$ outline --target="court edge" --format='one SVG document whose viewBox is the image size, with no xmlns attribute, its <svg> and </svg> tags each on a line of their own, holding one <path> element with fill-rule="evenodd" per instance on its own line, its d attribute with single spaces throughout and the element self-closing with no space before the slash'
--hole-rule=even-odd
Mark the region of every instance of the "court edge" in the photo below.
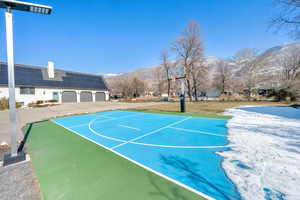
<svg viewBox="0 0 300 200">
<path fill-rule="evenodd" d="M 204 114 L 188 112 L 182 113 L 174 111 L 168 111 L 158 110 L 154 110 L 136 109 L 120 109 L 120 111 L 137 112 L 147 113 L 154 114 L 169 115 L 184 116 L 188 117 L 203 118 L 211 119 L 222 120 L 229 120 L 233 118 L 233 117 L 229 115 L 218 114 L 212 115 L 214 114 Z"/>
<path fill-rule="evenodd" d="M 105 149 L 127 160 L 149 171 L 172 182 L 190 191 L 195 193 L 200 196 L 205 198 L 208 200 L 215 200 L 215 199 L 209 196 L 194 189 L 173 179 L 154 170 L 142 164 L 127 157 L 121 154 L 114 150 L 107 147 L 92 140 L 80 134 L 75 131 L 68 128 L 58 123 L 51 119 L 50 121 L 59 126 L 84 138 L 89 141 L 100 146 Z"/>
</svg>

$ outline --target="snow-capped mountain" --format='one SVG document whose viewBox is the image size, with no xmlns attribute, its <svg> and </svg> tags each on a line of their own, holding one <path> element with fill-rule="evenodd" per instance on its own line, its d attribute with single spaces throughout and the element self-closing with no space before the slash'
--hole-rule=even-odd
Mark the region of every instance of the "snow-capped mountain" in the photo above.
<svg viewBox="0 0 300 200">
<path fill-rule="evenodd" d="M 105 74 L 98 74 L 104 77 L 105 78 L 115 77 L 118 76 L 123 75 L 120 73 L 116 74 L 112 73 L 109 73 Z"/>
</svg>

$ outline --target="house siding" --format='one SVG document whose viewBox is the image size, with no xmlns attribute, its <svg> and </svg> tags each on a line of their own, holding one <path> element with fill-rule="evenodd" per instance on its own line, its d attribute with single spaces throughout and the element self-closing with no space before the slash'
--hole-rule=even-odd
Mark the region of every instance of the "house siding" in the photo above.
<svg viewBox="0 0 300 200">
<path fill-rule="evenodd" d="M 62 92 L 67 91 L 72 91 L 76 92 L 77 96 L 77 101 L 79 104 L 80 100 L 80 93 L 83 91 L 92 92 L 93 96 L 93 102 L 95 102 L 95 96 L 96 92 L 104 92 L 106 97 L 105 100 L 108 101 L 109 99 L 109 93 L 108 91 L 98 90 L 81 90 L 71 89 L 51 88 L 35 88 L 35 94 L 20 94 L 20 87 L 16 87 L 16 100 L 17 102 L 21 102 L 26 106 L 31 103 L 34 103 L 40 100 L 43 101 L 52 100 L 53 98 L 53 92 L 58 92 L 59 102 L 60 103 L 62 103 Z M 8 88 L 6 87 L 1 87 L 0 85 L 0 98 L 7 98 L 9 97 Z"/>
</svg>

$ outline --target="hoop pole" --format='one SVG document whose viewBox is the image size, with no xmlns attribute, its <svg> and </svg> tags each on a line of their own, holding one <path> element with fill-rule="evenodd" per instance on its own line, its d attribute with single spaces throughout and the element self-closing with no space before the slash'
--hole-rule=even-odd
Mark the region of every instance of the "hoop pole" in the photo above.
<svg viewBox="0 0 300 200">
<path fill-rule="evenodd" d="M 180 103 L 180 112 L 185 112 L 185 85 L 184 80 L 186 79 L 181 79 L 181 88 Z"/>
</svg>

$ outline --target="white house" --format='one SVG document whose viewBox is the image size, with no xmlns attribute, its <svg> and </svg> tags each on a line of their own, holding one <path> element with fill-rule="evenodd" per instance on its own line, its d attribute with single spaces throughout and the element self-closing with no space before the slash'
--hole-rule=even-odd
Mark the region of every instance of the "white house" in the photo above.
<svg viewBox="0 0 300 200">
<path fill-rule="evenodd" d="M 37 67 L 21 65 L 15 65 L 16 100 L 26 106 L 30 103 L 34 103 L 40 101 L 56 100 L 60 103 L 77 102 L 86 102 L 107 101 L 109 98 L 109 93 L 107 85 L 103 77 L 99 75 L 94 75 L 54 69 L 54 62 L 48 62 L 48 67 Z M 0 99 L 4 97 L 8 98 L 8 85 L 7 64 L 0 62 Z"/>
</svg>

